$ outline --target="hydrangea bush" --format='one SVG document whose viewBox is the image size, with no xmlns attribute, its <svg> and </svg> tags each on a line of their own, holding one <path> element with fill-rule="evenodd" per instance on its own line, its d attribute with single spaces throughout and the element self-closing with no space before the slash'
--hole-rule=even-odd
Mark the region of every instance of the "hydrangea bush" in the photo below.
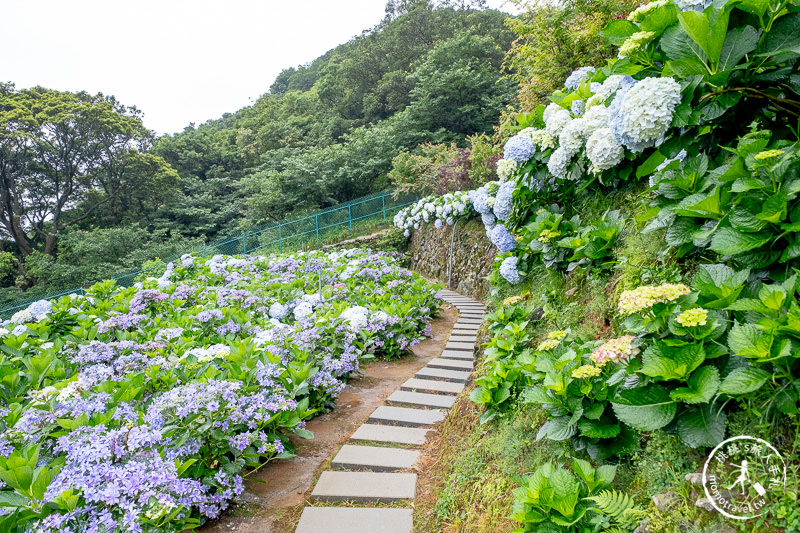
<svg viewBox="0 0 800 533">
<path fill-rule="evenodd" d="M 288 435 L 312 436 L 304 428 L 305 420 L 328 408 L 363 360 L 374 357 L 394 358 L 422 339 L 437 308 L 436 287 L 397 265 L 395 255 L 351 250 L 331 253 L 313 252 L 279 256 L 200 258 L 188 255 L 168 267 L 165 275 L 124 289 L 109 281 L 95 285 L 83 296 L 66 297 L 54 302 L 37 302 L 5 324 L 0 370 L 0 530 L 48 532 L 182 531 L 219 515 L 243 488 L 243 475 L 270 460 L 293 455 Z"/>
<path fill-rule="evenodd" d="M 422 223 L 433 223 L 438 230 L 445 224 L 452 226 L 456 220 L 474 215 L 467 192 L 446 193 L 442 196 L 429 196 L 421 199 L 416 203 L 401 210 L 394 216 L 393 223 L 395 227 L 404 230 L 405 237 L 410 237 L 412 229 L 419 228 Z"/>
</svg>

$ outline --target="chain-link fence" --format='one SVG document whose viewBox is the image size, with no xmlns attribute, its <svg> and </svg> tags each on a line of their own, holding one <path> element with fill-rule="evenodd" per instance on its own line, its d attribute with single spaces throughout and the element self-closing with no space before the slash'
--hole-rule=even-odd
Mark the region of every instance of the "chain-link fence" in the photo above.
<svg viewBox="0 0 800 533">
<path fill-rule="evenodd" d="M 409 194 L 393 199 L 391 191 L 383 191 L 301 217 L 267 224 L 231 235 L 184 252 L 197 254 L 201 256 L 249 254 L 256 252 L 260 254 L 278 253 L 317 248 L 323 245 L 340 241 L 373 228 L 389 224 L 398 210 L 417 201 L 417 195 Z M 53 299 L 72 294 L 82 294 L 85 288 L 79 287 L 55 292 L 51 294 L 7 302 L 0 311 L 0 317 L 6 317 L 40 299 Z M 111 278 L 120 286 L 130 287 L 144 274 L 151 270 L 163 270 L 163 263 L 149 268 L 125 272 Z M 179 259 L 178 257 L 164 260 L 165 263 Z"/>
</svg>

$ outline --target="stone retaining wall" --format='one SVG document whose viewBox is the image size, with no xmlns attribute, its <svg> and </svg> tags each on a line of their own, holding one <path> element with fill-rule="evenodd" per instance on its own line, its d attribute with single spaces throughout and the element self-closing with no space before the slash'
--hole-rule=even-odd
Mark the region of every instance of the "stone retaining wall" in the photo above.
<svg viewBox="0 0 800 533">
<path fill-rule="evenodd" d="M 411 262 L 411 268 L 424 276 L 447 284 L 450 258 L 451 240 L 454 236 L 452 267 L 449 288 L 472 298 L 484 300 L 489 290 L 489 283 L 486 278 L 491 272 L 496 249 L 487 237 L 481 220 L 477 218 L 466 221 L 460 220 L 454 227 L 446 226 L 438 230 L 431 224 L 424 224 L 419 229 L 413 230 L 408 252 Z"/>
</svg>

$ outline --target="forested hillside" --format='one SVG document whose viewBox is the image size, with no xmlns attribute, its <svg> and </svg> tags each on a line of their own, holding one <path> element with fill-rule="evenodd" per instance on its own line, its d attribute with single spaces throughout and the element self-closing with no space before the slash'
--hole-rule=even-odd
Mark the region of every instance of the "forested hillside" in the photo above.
<svg viewBox="0 0 800 533">
<path fill-rule="evenodd" d="M 430 0 L 406 0 L 387 3 L 385 18 L 372 28 L 305 65 L 285 69 L 253 105 L 198 126 L 191 123 L 182 133 L 157 138 L 143 126 L 140 111 L 101 94 L 70 93 L 41 88 L 21 89 L 8 82 L 0 87 L 0 159 L 3 239 L 0 265 L 1 301 L 77 286 L 109 277 L 122 268 L 136 268 L 149 258 L 173 256 L 189 247 L 246 228 L 338 203 L 387 188 L 393 157 L 422 143 L 455 143 L 464 147 L 468 136 L 490 131 L 500 112 L 518 92 L 516 82 L 502 77 L 502 64 L 515 34 L 505 26 L 506 14 L 484 8 L 484 2 L 434 2 Z"/>
</svg>

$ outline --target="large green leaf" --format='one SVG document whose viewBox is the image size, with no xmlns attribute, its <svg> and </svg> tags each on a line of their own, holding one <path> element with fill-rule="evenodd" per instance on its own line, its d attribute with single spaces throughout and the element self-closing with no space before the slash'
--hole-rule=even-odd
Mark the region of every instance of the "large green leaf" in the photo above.
<svg viewBox="0 0 800 533">
<path fill-rule="evenodd" d="M 664 33 L 660 42 L 662 48 L 670 60 L 678 60 L 689 57 L 698 59 L 702 63 L 707 63 L 707 55 L 698 44 L 693 41 L 678 24 L 667 29 Z"/>
<path fill-rule="evenodd" d="M 537 435 L 537 441 L 545 437 L 551 440 L 560 441 L 565 440 L 573 436 L 576 432 L 577 428 L 577 424 L 572 421 L 572 417 L 568 416 L 559 416 L 548 421 L 542 425 Z"/>
<path fill-rule="evenodd" d="M 681 346 L 669 346 L 664 343 L 656 342 L 645 350 L 643 357 L 643 365 L 640 372 L 648 376 L 665 380 L 683 380 L 706 359 L 702 343 L 692 343 Z"/>
<path fill-rule="evenodd" d="M 729 70 L 735 67 L 744 56 L 754 50 L 758 44 L 760 35 L 758 31 L 751 26 L 743 26 L 745 27 L 731 29 L 727 34 L 721 52 L 718 71 Z"/>
<path fill-rule="evenodd" d="M 571 520 L 573 516 L 580 492 L 580 486 L 575 476 L 565 469 L 557 469 L 549 478 L 549 483 L 553 490 L 551 505 L 557 511 L 566 518 Z"/>
<path fill-rule="evenodd" d="M 786 52 L 800 53 L 800 25 L 800 13 L 795 12 L 783 16 L 775 23 L 757 51 L 757 55 L 762 56 L 771 56 Z"/>
<path fill-rule="evenodd" d="M 723 255 L 735 255 L 747 252 L 765 246 L 773 238 L 771 234 L 759 233 L 742 233 L 730 228 L 722 228 L 716 232 L 712 239 L 710 247 L 713 250 Z"/>
<path fill-rule="evenodd" d="M 639 31 L 639 28 L 631 22 L 625 19 L 619 19 L 611 22 L 602 30 L 602 34 L 608 39 L 611 44 L 620 45 L 624 43 L 630 36 Z"/>
<path fill-rule="evenodd" d="M 757 390 L 761 388 L 772 375 L 764 370 L 753 367 L 740 367 L 733 370 L 728 374 L 722 382 L 719 388 L 720 393 L 728 394 L 734 396 L 744 395 Z"/>
<path fill-rule="evenodd" d="M 758 219 L 777 224 L 783 221 L 787 217 L 788 202 L 788 198 L 786 194 L 782 192 L 779 192 L 766 199 L 763 205 L 761 213 L 756 215 Z"/>
<path fill-rule="evenodd" d="M 677 432 L 683 442 L 694 448 L 699 447 L 708 447 L 715 446 L 720 443 L 724 438 L 726 425 L 726 415 L 721 411 L 717 412 L 713 411 L 711 406 L 706 405 L 701 407 L 693 407 L 682 413 L 679 417 L 677 425 Z"/>
<path fill-rule="evenodd" d="M 670 393 L 670 397 L 675 400 L 691 404 L 708 403 L 717 391 L 720 385 L 719 371 L 714 366 L 703 366 L 693 373 L 688 382 L 686 387 L 681 387 L 674 390 Z"/>
<path fill-rule="evenodd" d="M 578 428 L 583 436 L 590 438 L 612 438 L 620 434 L 621 429 L 618 424 L 612 424 L 591 420 L 585 418 L 578 421 Z"/>
<path fill-rule="evenodd" d="M 769 357 L 772 343 L 772 337 L 761 330 L 756 326 L 752 324 L 739 324 L 737 321 L 734 325 L 728 335 L 728 345 L 733 355 L 754 358 L 765 358 Z"/>
<path fill-rule="evenodd" d="M 678 12 L 678 19 L 681 27 L 691 39 L 703 49 L 712 64 L 718 64 L 727 31 L 730 10 L 726 9 L 719 10 L 711 9 L 703 12 L 691 11 Z"/>
<path fill-rule="evenodd" d="M 673 419 L 677 410 L 676 402 L 670 398 L 667 389 L 657 384 L 648 385 L 650 386 L 621 391 L 616 399 L 612 404 L 615 413 L 622 422 L 640 431 L 654 431 L 668 425 Z"/>
</svg>

